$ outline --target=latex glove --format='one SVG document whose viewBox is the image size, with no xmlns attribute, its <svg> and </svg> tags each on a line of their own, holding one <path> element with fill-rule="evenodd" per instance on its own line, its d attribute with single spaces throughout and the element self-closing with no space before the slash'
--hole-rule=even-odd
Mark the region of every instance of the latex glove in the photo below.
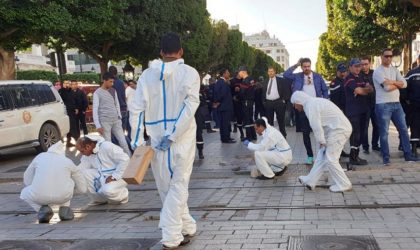
<svg viewBox="0 0 420 250">
<path fill-rule="evenodd" d="M 157 147 L 158 151 L 159 150 L 165 151 L 169 149 L 172 143 L 172 142 L 169 138 L 169 134 L 168 136 L 164 136 L 161 141 L 159 145 Z"/>
<path fill-rule="evenodd" d="M 251 142 L 249 140 L 245 140 L 244 142 L 243 140 L 243 145 L 245 146 L 249 146 L 247 145 Z"/>
</svg>

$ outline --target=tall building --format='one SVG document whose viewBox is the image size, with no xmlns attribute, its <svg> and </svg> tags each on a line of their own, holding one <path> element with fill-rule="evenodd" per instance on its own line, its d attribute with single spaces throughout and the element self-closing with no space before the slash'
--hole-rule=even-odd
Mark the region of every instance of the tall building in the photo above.
<svg viewBox="0 0 420 250">
<path fill-rule="evenodd" d="M 248 45 L 253 47 L 262 51 L 271 57 L 279 64 L 285 69 L 289 68 L 289 54 L 284 44 L 277 38 L 275 36 L 271 37 L 269 33 L 265 30 L 260 33 L 254 34 L 249 36 L 245 36 L 244 39 L 248 44 Z"/>
</svg>

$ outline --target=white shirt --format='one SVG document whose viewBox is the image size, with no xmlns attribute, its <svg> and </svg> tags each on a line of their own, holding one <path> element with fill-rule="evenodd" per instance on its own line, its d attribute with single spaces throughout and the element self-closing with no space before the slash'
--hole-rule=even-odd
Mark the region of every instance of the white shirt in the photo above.
<svg viewBox="0 0 420 250">
<path fill-rule="evenodd" d="M 304 83 L 302 91 L 309 95 L 309 96 L 313 97 L 317 97 L 316 94 L 315 86 L 314 85 L 313 74 L 311 71 L 310 75 L 304 75 Z"/>
<path fill-rule="evenodd" d="M 276 100 L 280 98 L 280 96 L 278 92 L 277 82 L 275 77 L 269 79 L 267 88 L 266 97 L 267 100 Z M 269 95 L 270 87 L 270 81 L 272 81 L 271 91 Z"/>
</svg>

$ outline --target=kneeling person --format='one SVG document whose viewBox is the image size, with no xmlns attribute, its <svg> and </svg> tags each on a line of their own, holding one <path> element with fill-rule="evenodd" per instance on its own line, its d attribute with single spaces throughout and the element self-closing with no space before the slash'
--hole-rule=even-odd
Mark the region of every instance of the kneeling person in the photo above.
<svg viewBox="0 0 420 250">
<path fill-rule="evenodd" d="M 127 183 L 121 178 L 129 162 L 129 156 L 119 147 L 99 136 L 89 135 L 78 140 L 76 146 L 77 150 L 81 152 L 82 156 L 80 166 L 84 173 L 87 183 L 87 188 L 88 194 L 92 200 L 92 205 L 96 205 L 108 203 L 117 204 L 128 202 L 128 194 Z"/>
<path fill-rule="evenodd" d="M 283 135 L 276 129 L 270 125 L 265 117 L 262 118 L 255 121 L 255 129 L 258 134 L 263 137 L 262 141 L 258 145 L 248 141 L 244 141 L 244 143 L 248 149 L 255 151 L 256 168 L 262 175 L 258 176 L 257 178 L 262 180 L 271 179 L 275 176 L 283 175 L 287 168 L 287 166 L 292 160 L 292 152 L 290 147 Z"/>
<path fill-rule="evenodd" d="M 72 220 L 74 217 L 73 213 L 69 206 L 75 187 L 78 192 L 82 193 L 86 192 L 86 185 L 84 177 L 79 169 L 70 159 L 65 156 L 65 146 L 60 142 L 58 142 L 50 147 L 47 152 L 42 153 L 36 156 L 24 173 L 24 183 L 26 187 L 21 192 L 20 198 L 28 203 L 38 214 L 39 223 L 48 223 L 53 216 L 53 212 L 50 205 L 59 205 L 59 216 L 61 220 Z"/>
</svg>

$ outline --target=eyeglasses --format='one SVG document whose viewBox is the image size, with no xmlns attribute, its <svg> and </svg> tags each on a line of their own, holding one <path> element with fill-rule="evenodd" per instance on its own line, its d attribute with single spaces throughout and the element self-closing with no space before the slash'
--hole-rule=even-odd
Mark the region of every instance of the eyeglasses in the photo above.
<svg viewBox="0 0 420 250">
<path fill-rule="evenodd" d="M 308 76 L 308 79 L 307 82 L 309 86 L 312 82 L 312 80 L 310 76 Z"/>
<path fill-rule="evenodd" d="M 394 56 L 392 55 L 384 55 L 385 58 L 392 58 Z"/>
</svg>

